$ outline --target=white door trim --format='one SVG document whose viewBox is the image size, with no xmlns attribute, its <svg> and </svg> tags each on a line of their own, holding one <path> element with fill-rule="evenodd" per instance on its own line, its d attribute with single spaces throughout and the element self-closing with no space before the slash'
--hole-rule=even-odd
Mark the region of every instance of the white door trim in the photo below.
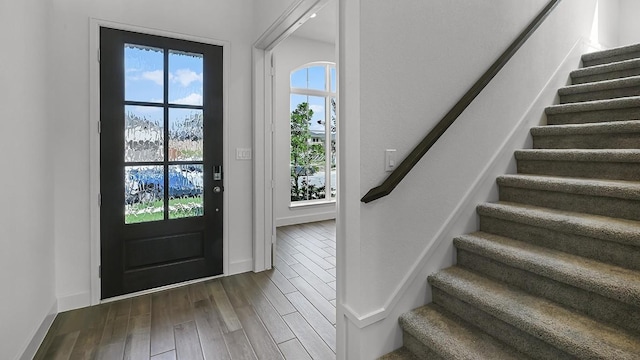
<svg viewBox="0 0 640 360">
<path fill-rule="evenodd" d="M 253 45 L 252 54 L 253 122 L 253 147 L 254 151 L 253 174 L 253 251 L 253 271 L 258 272 L 272 268 L 272 247 L 275 241 L 274 201 L 273 196 L 275 183 L 273 167 L 274 161 L 273 134 L 274 130 L 273 113 L 274 87 L 273 76 L 272 49 L 289 36 L 315 13 L 324 7 L 331 0 L 297 0 L 267 29 Z"/>
<path fill-rule="evenodd" d="M 230 165 L 228 145 L 228 84 L 230 64 L 230 43 L 226 41 L 165 31 L 94 18 L 90 18 L 90 43 L 89 50 L 90 68 L 89 83 L 90 109 L 89 118 L 90 124 L 89 143 L 90 171 L 90 218 L 91 266 L 90 270 L 91 288 L 91 306 L 101 303 L 101 283 L 99 274 L 100 258 L 100 208 L 99 204 L 100 182 L 100 137 L 98 125 L 100 118 L 100 72 L 99 61 L 100 27 L 107 27 L 120 30 L 136 32 L 215 45 L 223 47 L 223 102 L 224 106 L 223 117 L 223 158 L 226 166 Z M 229 224 L 228 211 L 224 211 L 223 216 L 223 273 L 228 275 L 229 263 L 228 228 Z M 223 209 L 229 209 L 228 191 L 223 194 Z M 225 179 L 225 187 L 229 179 Z"/>
</svg>

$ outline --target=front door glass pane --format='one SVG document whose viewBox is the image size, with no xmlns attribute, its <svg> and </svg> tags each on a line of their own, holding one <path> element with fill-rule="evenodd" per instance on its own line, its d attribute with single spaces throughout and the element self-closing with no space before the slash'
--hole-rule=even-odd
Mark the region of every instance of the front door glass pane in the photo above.
<svg viewBox="0 0 640 360">
<path fill-rule="evenodd" d="M 172 219 L 188 217 L 201 216 L 204 214 L 203 192 L 203 166 L 198 164 L 185 164 L 183 165 L 175 165 L 169 166 L 169 218 Z"/>
<path fill-rule="evenodd" d="M 169 108 L 169 161 L 203 161 L 203 110 Z"/>
<path fill-rule="evenodd" d="M 164 50 L 157 48 L 147 46 L 132 44 L 124 44 L 124 53 L 125 101 L 133 101 L 159 103 L 164 102 Z"/>
<path fill-rule="evenodd" d="M 194 105 L 199 106 L 203 106 L 203 55 L 200 54 L 169 50 L 169 102 L 173 104 Z"/>
<path fill-rule="evenodd" d="M 164 135 L 163 108 L 161 107 L 127 105 L 125 108 L 125 138 L 125 162 L 139 162 L 162 161 L 164 157 Z"/>
<path fill-rule="evenodd" d="M 125 181 L 124 198 L 125 204 L 125 224 L 164 220 L 164 175 L 163 166 L 125 166 Z"/>
</svg>

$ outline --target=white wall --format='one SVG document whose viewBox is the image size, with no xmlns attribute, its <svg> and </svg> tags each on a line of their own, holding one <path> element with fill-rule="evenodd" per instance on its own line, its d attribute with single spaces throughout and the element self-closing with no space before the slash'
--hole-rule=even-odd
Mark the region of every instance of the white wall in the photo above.
<svg viewBox="0 0 640 360">
<path fill-rule="evenodd" d="M 0 133 L 0 188 L 3 196 L 0 208 L 0 286 L 2 290 L 0 298 L 0 357 L 7 359 L 16 359 L 21 356 L 47 316 L 56 311 L 53 223 L 53 198 L 54 180 L 52 176 L 52 124 L 54 120 L 48 110 L 48 75 L 47 70 L 48 46 L 46 41 L 49 5 L 48 1 L 32 0 L 0 2 L 0 42 L 3 48 L 0 59 L 0 119 L 2 126 Z"/>
<path fill-rule="evenodd" d="M 140 0 L 136 1 L 118 0 L 54 0 L 52 5 L 50 38 L 54 46 L 47 56 L 52 74 L 51 104 L 48 121 L 55 125 L 51 138 L 53 167 L 49 177 L 55 183 L 54 196 L 57 294 L 64 308 L 88 305 L 90 288 L 90 200 L 97 195 L 89 192 L 89 134 L 94 125 L 89 123 L 89 65 L 95 55 L 89 53 L 90 18 L 94 18 L 194 36 L 223 40 L 230 43 L 228 90 L 228 161 L 225 167 L 226 192 L 229 199 L 228 218 L 230 271 L 246 271 L 251 269 L 252 247 L 252 197 L 252 172 L 251 161 L 235 160 L 235 148 L 251 148 L 251 45 L 253 40 L 252 15 L 252 1 L 192 0 L 178 2 L 170 0 Z"/>
<path fill-rule="evenodd" d="M 253 0 L 253 7 L 255 16 L 253 25 L 254 33 L 254 40 L 258 39 L 293 3 L 299 1 L 289 0 Z"/>
<path fill-rule="evenodd" d="M 640 1 L 634 0 L 620 0 L 619 21 L 619 32 L 620 30 L 619 41 L 619 45 L 627 45 L 640 43 L 640 21 L 637 20 L 640 18 Z"/>
<path fill-rule="evenodd" d="M 597 0 L 598 8 L 598 42 L 605 48 L 610 48 L 620 46 L 619 28 L 622 25 L 620 15 L 622 15 L 620 6 L 621 0 Z M 636 16 L 640 13 L 636 12 Z"/>
<path fill-rule="evenodd" d="M 516 128 L 522 121 L 534 125 L 543 121 L 543 104 L 524 118 L 540 92 L 580 39 L 589 37 L 595 9 L 595 0 L 570 0 L 562 2 L 552 15 L 396 189 L 391 195 L 371 203 L 355 205 L 353 196 L 341 198 L 340 211 L 338 239 L 345 257 L 337 260 L 346 266 L 338 313 L 347 315 L 349 320 L 339 335 L 344 337 L 348 359 L 371 359 L 401 345 L 401 335 L 397 322 L 397 314 L 430 301 L 430 290 L 426 283 L 426 275 L 454 262 L 452 236 L 477 229 L 474 207 L 478 202 L 497 199 L 494 182 L 496 174 L 514 171 L 512 148 L 526 146 L 528 127 Z M 341 17 L 341 25 L 359 22 L 359 32 L 340 35 L 341 50 L 358 53 L 359 62 L 349 62 L 356 56 L 340 54 L 340 84 L 349 84 L 345 94 L 341 85 L 340 102 L 349 108 L 341 116 L 341 168 L 352 173 L 344 181 L 359 180 L 360 197 L 384 180 L 384 149 L 395 148 L 400 159 L 410 151 L 488 67 L 547 2 L 543 0 L 506 1 L 500 0 L 430 1 L 408 0 L 401 6 L 386 0 L 361 0 L 359 6 L 359 19 Z M 359 129 L 355 130 L 347 125 L 352 121 L 359 122 Z M 358 229 L 349 228 L 351 223 L 360 225 Z M 574 57 L 573 66 L 578 67 L 578 58 Z M 359 160 L 353 160 L 352 154 L 359 154 Z M 349 6 L 342 2 L 341 11 Z M 352 109 L 359 100 L 359 109 Z"/>
<path fill-rule="evenodd" d="M 310 62 L 323 61 L 335 62 L 335 45 L 291 36 L 274 48 L 274 58 L 276 67 L 275 84 L 275 121 L 276 127 L 274 143 L 275 147 L 274 175 L 276 182 L 276 188 L 274 202 L 276 222 L 277 226 L 281 226 L 313 221 L 317 221 L 335 218 L 335 203 L 300 207 L 290 208 L 290 92 L 290 73 L 301 66 Z"/>
</svg>

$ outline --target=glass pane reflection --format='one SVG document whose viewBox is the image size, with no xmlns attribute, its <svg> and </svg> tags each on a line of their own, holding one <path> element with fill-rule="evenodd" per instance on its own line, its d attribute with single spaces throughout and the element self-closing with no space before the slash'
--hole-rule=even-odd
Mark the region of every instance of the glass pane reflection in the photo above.
<svg viewBox="0 0 640 360">
<path fill-rule="evenodd" d="M 125 94 L 125 101 L 135 101 L 160 103 L 164 102 L 164 50 L 157 48 L 147 46 L 132 44 L 124 44 Z"/>
<path fill-rule="evenodd" d="M 131 162 L 154 161 L 162 161 L 164 157 L 163 147 L 164 141 L 163 111 L 162 107 L 140 106 L 125 106 L 125 124 L 124 128 L 125 134 L 125 162 Z"/>
<path fill-rule="evenodd" d="M 203 165 L 191 164 L 177 165 L 169 166 L 169 218 L 171 219 L 200 216 L 204 215 L 203 196 Z"/>
<path fill-rule="evenodd" d="M 169 108 L 169 161 L 203 161 L 203 110 Z"/>
<path fill-rule="evenodd" d="M 124 191 L 125 213 L 125 224 L 164 220 L 164 177 L 163 166 L 125 166 L 125 187 Z"/>
</svg>

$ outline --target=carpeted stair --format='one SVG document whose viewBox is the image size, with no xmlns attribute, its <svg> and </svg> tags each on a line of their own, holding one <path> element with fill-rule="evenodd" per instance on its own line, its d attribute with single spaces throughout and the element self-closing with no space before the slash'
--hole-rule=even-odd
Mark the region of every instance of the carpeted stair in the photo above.
<svg viewBox="0 0 640 360">
<path fill-rule="evenodd" d="M 454 238 L 458 264 L 428 277 L 433 290 L 433 303 L 403 314 L 399 320 L 404 335 L 404 347 L 380 359 L 640 359 L 640 44 L 583 55 L 583 68 L 571 73 L 573 85 L 559 89 L 560 104 L 546 108 L 548 125 L 531 129 L 534 149 L 515 151 L 519 174 L 499 176 L 498 180 L 500 202 L 479 205 L 480 231 Z"/>
</svg>

